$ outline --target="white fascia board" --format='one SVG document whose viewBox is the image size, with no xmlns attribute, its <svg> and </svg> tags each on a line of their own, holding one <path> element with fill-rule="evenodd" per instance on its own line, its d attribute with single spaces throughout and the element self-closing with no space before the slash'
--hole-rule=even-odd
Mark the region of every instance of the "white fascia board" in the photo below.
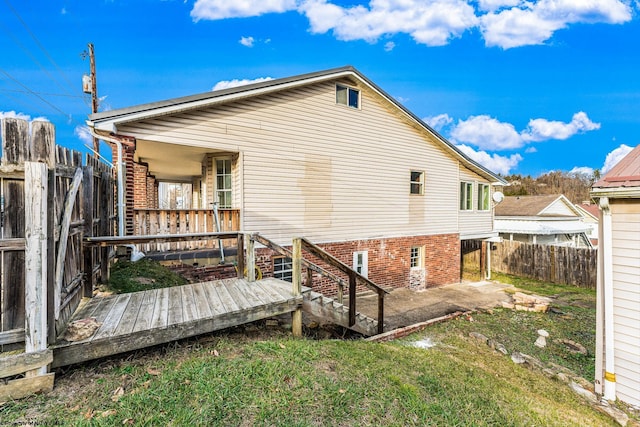
<svg viewBox="0 0 640 427">
<path fill-rule="evenodd" d="M 600 198 L 604 197 L 615 198 L 640 198 L 640 187 L 618 187 L 614 188 L 604 188 L 592 189 L 590 194 L 592 198 Z"/>
</svg>

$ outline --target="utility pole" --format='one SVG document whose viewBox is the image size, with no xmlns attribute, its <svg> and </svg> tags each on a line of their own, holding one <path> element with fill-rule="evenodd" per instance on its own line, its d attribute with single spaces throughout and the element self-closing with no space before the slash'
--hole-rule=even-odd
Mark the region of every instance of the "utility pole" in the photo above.
<svg viewBox="0 0 640 427">
<path fill-rule="evenodd" d="M 81 55 L 84 60 L 88 55 L 90 62 L 90 76 L 83 75 L 83 89 L 84 93 L 90 93 L 92 98 L 91 108 L 93 114 L 98 113 L 98 100 L 97 89 L 96 72 L 94 48 L 93 43 L 88 43 L 88 54 L 85 50 Z M 99 155 L 99 138 L 93 137 L 93 155 L 97 158 Z M 89 84 L 86 81 L 88 76 Z"/>
</svg>

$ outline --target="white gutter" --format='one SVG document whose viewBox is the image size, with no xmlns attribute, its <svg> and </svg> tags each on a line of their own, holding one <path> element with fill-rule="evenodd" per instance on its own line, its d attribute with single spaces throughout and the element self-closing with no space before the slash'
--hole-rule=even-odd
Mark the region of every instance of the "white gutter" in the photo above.
<svg viewBox="0 0 640 427">
<path fill-rule="evenodd" d="M 90 126 L 88 131 L 96 138 L 115 143 L 117 147 L 117 159 L 116 163 L 117 185 L 118 235 L 120 236 L 124 236 L 124 217 L 125 219 L 124 210 L 125 206 L 124 195 L 124 183 L 123 153 L 122 142 L 115 138 L 96 134 Z"/>
<path fill-rule="evenodd" d="M 616 384 L 614 352 L 615 346 L 614 335 L 613 296 L 613 276 L 612 272 L 613 266 L 612 245 L 612 219 L 608 196 L 599 199 L 599 206 L 602 212 L 603 227 L 602 231 L 603 241 L 601 247 L 602 251 L 603 285 L 604 302 L 605 352 L 604 396 L 607 401 L 616 401 Z"/>
</svg>

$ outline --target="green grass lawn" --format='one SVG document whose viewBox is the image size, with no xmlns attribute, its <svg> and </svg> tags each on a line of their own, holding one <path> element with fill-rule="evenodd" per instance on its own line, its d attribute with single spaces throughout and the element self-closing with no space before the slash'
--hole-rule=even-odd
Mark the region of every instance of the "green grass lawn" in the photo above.
<svg viewBox="0 0 640 427">
<path fill-rule="evenodd" d="M 502 281 L 511 282 L 527 292 L 554 297 L 553 306 L 558 313 L 528 313 L 502 309 L 473 314 L 473 320 L 463 317 L 433 326 L 403 339 L 387 343 L 376 343 L 360 341 L 293 339 L 286 330 L 258 325 L 258 331 L 238 328 L 66 369 L 57 373 L 54 392 L 7 404 L 0 408 L 0 424 L 126 425 L 305 426 L 596 426 L 616 425 L 613 421 L 590 407 L 564 383 L 512 362 L 510 358 L 469 337 L 469 332 L 478 332 L 505 345 L 509 351 L 519 351 L 533 356 L 546 363 L 557 363 L 592 381 L 595 322 L 595 296 L 594 292 L 501 276 Z M 588 355 L 578 357 L 553 343 L 555 337 L 570 338 L 589 348 Z M 533 345 L 540 327 L 550 331 L 549 346 L 543 350 Z M 427 349 L 414 347 L 413 342 L 427 338 L 436 345 Z"/>
</svg>

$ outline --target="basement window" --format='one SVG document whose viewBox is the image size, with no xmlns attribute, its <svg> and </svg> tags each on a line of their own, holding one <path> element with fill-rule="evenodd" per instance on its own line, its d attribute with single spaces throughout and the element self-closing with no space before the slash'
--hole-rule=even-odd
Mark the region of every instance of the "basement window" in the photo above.
<svg viewBox="0 0 640 427">
<path fill-rule="evenodd" d="M 365 277 L 368 277 L 368 251 L 357 251 L 353 253 L 353 268 L 356 272 Z"/>
<path fill-rule="evenodd" d="M 349 87 L 341 85 L 336 85 L 336 103 L 357 109 L 360 107 L 360 91 L 356 89 Z"/>
<path fill-rule="evenodd" d="M 424 266 L 424 247 L 420 246 L 416 246 L 418 247 L 411 247 L 410 258 L 410 267 L 413 268 L 420 268 Z"/>
<path fill-rule="evenodd" d="M 291 258 L 287 257 L 273 257 L 273 277 L 279 279 L 287 281 L 292 282 L 292 262 Z"/>
</svg>

